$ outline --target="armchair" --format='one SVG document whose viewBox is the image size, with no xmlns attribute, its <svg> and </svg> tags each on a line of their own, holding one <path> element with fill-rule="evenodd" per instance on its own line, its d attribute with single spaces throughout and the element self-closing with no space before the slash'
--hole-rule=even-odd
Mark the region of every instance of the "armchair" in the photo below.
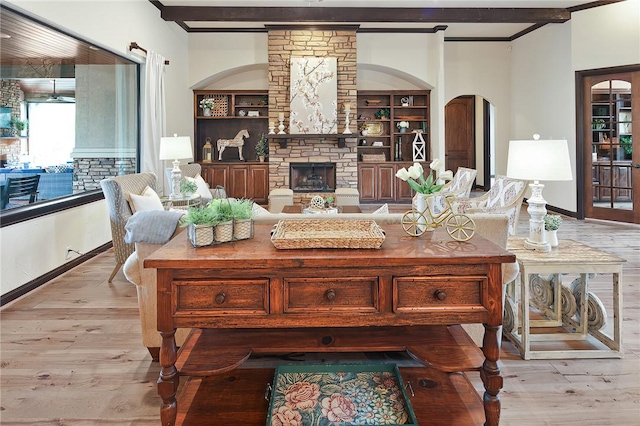
<svg viewBox="0 0 640 426">
<path fill-rule="evenodd" d="M 132 193 L 135 194 L 141 194 L 148 185 L 155 190 L 156 184 L 156 175 L 152 173 L 141 173 L 139 174 L 131 174 L 105 179 L 100 182 L 108 206 L 112 238 L 116 262 L 115 267 L 110 276 L 107 282 L 111 283 L 114 277 L 126 260 L 134 252 L 134 245 L 125 243 L 124 239 L 125 235 L 125 223 L 133 215 L 125 195 Z"/>
<path fill-rule="evenodd" d="M 438 214 L 447 208 L 444 195 L 454 194 L 458 198 L 468 198 L 477 174 L 477 170 L 463 167 L 459 167 L 456 172 L 452 180 L 446 183 L 436 197 L 433 198 L 433 204 L 431 207 L 433 214 Z"/>
<path fill-rule="evenodd" d="M 226 192 L 223 186 L 219 185 L 215 188 L 210 188 L 207 183 L 207 190 L 203 189 L 201 195 L 204 201 L 207 202 L 215 198 L 226 198 Z M 202 169 L 199 163 L 182 164 L 178 167 L 181 169 L 182 177 L 196 178 L 199 174 L 202 178 Z M 172 177 L 172 168 L 166 168 L 166 173 L 167 181 L 170 185 Z M 207 191 L 211 194 L 208 196 L 204 196 Z M 207 182 L 202 182 L 204 186 Z"/>
<path fill-rule="evenodd" d="M 522 203 L 527 186 L 527 181 L 514 179 L 498 175 L 493 185 L 489 191 L 481 196 L 472 198 L 458 198 L 452 202 L 452 207 L 455 213 L 497 213 L 506 214 L 509 219 L 509 235 L 513 236 L 517 235 L 517 226 Z"/>
</svg>

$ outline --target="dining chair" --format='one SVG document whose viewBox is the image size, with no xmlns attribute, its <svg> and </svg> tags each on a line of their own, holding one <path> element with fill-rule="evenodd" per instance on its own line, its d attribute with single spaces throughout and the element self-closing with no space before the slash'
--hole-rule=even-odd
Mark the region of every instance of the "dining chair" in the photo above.
<svg viewBox="0 0 640 426">
<path fill-rule="evenodd" d="M 11 177 L 7 178 L 0 194 L 0 209 L 4 209 L 8 207 L 16 207 L 21 205 L 34 203 L 37 199 L 38 186 L 40 178 L 40 175 L 36 174 L 22 177 Z"/>
</svg>

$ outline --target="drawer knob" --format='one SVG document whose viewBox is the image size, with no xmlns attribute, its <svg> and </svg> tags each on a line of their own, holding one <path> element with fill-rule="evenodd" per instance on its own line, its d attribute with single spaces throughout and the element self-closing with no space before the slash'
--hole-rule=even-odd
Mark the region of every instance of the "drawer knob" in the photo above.
<svg viewBox="0 0 640 426">
<path fill-rule="evenodd" d="M 224 303 L 226 298 L 226 294 L 224 292 L 220 292 L 222 293 L 218 293 L 215 297 L 215 300 L 217 304 L 222 304 Z"/>
<path fill-rule="evenodd" d="M 435 294 L 434 294 L 437 299 L 441 301 L 443 301 L 445 300 L 447 296 L 445 291 L 443 290 L 436 290 Z"/>
<path fill-rule="evenodd" d="M 325 292 L 325 296 L 327 300 L 331 302 L 335 300 L 336 297 L 336 293 L 334 289 L 329 289 Z"/>
</svg>

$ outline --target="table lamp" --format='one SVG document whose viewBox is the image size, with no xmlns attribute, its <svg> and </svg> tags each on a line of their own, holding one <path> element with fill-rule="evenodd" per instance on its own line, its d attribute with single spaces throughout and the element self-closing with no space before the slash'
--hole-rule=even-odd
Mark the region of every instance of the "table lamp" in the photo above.
<svg viewBox="0 0 640 426">
<path fill-rule="evenodd" d="M 169 199 L 177 199 L 182 197 L 180 189 L 181 175 L 181 171 L 179 167 L 180 163 L 180 159 L 193 158 L 192 144 L 189 136 L 178 136 L 174 133 L 173 137 L 161 137 L 160 146 L 160 152 L 159 156 L 160 160 L 173 160 L 173 168 L 171 172 L 172 190 Z"/>
<path fill-rule="evenodd" d="M 527 211 L 530 216 L 529 225 L 530 223 L 529 235 L 524 244 L 525 248 L 545 252 L 550 252 L 551 248 L 545 237 L 544 228 L 544 217 L 547 213 L 545 200 L 542 195 L 543 185 L 538 181 L 568 181 L 573 180 L 567 140 L 539 140 L 539 135 L 533 135 L 534 140 L 512 140 L 509 144 L 507 170 L 506 175 L 512 178 L 533 181 L 529 186 L 531 190 L 531 197 L 527 199 L 528 206 Z"/>
</svg>

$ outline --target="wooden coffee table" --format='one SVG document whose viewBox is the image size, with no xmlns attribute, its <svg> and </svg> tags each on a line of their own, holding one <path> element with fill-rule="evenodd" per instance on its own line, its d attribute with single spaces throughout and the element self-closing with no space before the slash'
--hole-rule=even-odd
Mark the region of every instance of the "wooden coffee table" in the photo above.
<svg viewBox="0 0 640 426">
<path fill-rule="evenodd" d="M 295 204 L 293 205 L 289 205 L 283 207 L 282 213 L 287 213 L 291 214 L 302 213 L 303 206 L 300 204 Z M 359 206 L 352 205 L 343 206 L 339 207 L 339 213 L 363 213 Z"/>
</svg>

